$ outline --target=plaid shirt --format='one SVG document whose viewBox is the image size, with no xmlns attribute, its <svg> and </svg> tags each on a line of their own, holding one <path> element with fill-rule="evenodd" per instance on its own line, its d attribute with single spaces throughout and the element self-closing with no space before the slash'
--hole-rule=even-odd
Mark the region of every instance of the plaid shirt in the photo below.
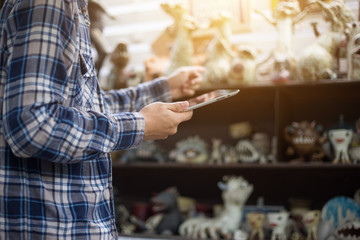
<svg viewBox="0 0 360 240">
<path fill-rule="evenodd" d="M 112 239 L 117 237 L 114 219 L 111 164 L 110 152 L 135 146 L 141 143 L 144 130 L 144 118 L 138 111 L 144 106 L 155 101 L 171 101 L 171 96 L 166 79 L 161 79 L 133 88 L 116 91 L 104 92 L 99 88 L 91 55 L 90 40 L 88 29 L 89 22 L 86 10 L 86 1 L 74 0 L 6 0 L 1 12 L 0 27 L 1 55 L 0 60 L 0 234 L 0 239 Z"/>
</svg>

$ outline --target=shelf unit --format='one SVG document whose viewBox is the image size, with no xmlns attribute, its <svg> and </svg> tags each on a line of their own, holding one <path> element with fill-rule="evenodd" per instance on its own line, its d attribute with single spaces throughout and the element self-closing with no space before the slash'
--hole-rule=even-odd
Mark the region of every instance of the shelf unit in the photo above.
<svg viewBox="0 0 360 240">
<path fill-rule="evenodd" d="M 225 175 L 241 175 L 254 185 L 254 190 L 247 203 L 253 206 L 259 197 L 263 197 L 266 205 L 280 205 L 289 209 L 290 199 L 306 199 L 310 201 L 312 209 L 321 209 L 326 202 L 333 197 L 341 195 L 351 197 L 360 186 L 360 164 L 339 164 L 335 165 L 328 161 L 313 163 L 309 162 L 297 164 L 289 163 L 285 153 L 287 144 L 283 136 L 283 129 L 293 121 L 314 120 L 326 129 L 337 124 L 340 115 L 344 116 L 345 123 L 354 124 L 360 116 L 360 80 L 338 80 L 334 81 L 309 82 L 303 83 L 294 82 L 280 85 L 262 84 L 247 86 L 235 86 L 230 88 L 237 88 L 241 90 L 239 94 L 220 103 L 216 103 L 196 110 L 191 120 L 180 125 L 177 134 L 159 142 L 167 150 L 173 149 L 178 141 L 190 136 L 198 135 L 210 144 L 210 139 L 214 137 L 222 139 L 224 143 L 233 144 L 237 143 L 229 135 L 228 128 L 229 124 L 246 121 L 251 123 L 255 132 L 265 132 L 271 136 L 275 136 L 277 140 L 277 164 L 204 164 L 200 165 L 192 164 L 162 163 L 131 163 L 126 164 L 114 162 L 113 169 L 113 180 L 120 193 L 121 199 L 129 208 L 133 202 L 148 202 L 152 194 L 163 190 L 170 186 L 177 186 L 181 195 L 194 198 L 199 202 L 212 204 L 221 203 L 221 193 L 217 186 L 217 182 Z M 202 89 L 199 94 L 206 92 L 212 89 Z"/>
</svg>

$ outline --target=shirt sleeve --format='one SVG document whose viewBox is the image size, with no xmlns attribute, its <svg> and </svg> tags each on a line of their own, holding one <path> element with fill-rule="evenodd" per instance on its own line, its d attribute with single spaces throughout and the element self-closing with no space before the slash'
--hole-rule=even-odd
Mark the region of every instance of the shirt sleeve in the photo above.
<svg viewBox="0 0 360 240">
<path fill-rule="evenodd" d="M 159 101 L 162 102 L 168 102 L 172 101 L 172 97 L 170 91 L 168 83 L 167 78 L 163 77 L 158 79 L 148 82 L 140 84 L 136 87 L 127 88 L 118 90 L 111 90 L 104 93 L 104 99 L 108 107 L 110 112 L 114 113 L 119 112 L 134 112 L 139 111 L 145 106 L 153 102 Z"/>
<path fill-rule="evenodd" d="M 78 43 L 79 24 L 76 20 L 79 15 L 79 11 L 74 1 L 65 0 L 61 1 L 17 1 L 17 5 L 7 18 L 6 31 L 8 41 L 7 46 L 9 54 L 7 78 L 4 89 L 2 125 L 6 140 L 15 155 L 21 157 L 34 157 L 60 163 L 69 163 L 96 159 L 98 155 L 121 149 L 129 148 L 141 144 L 145 125 L 143 117 L 140 113 L 121 112 L 107 113 L 91 110 L 87 111 L 73 107 L 68 102 L 68 95 L 73 92 L 76 84 L 76 77 L 72 76 L 75 67 L 79 67 L 77 62 L 79 54 Z M 128 91 L 129 99 L 132 94 L 140 94 L 138 90 Z"/>
</svg>

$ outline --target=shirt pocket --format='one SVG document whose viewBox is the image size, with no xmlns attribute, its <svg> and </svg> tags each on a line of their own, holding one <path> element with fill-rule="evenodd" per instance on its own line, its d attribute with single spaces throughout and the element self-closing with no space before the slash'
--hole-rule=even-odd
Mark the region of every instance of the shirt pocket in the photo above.
<svg viewBox="0 0 360 240">
<path fill-rule="evenodd" d="M 85 110 L 93 110 L 95 106 L 94 105 L 94 101 L 97 96 L 97 85 L 96 72 L 94 67 L 93 60 L 91 56 L 85 53 L 79 52 L 79 72 L 78 77 L 76 83 L 76 91 L 75 102 L 78 108 Z"/>
</svg>

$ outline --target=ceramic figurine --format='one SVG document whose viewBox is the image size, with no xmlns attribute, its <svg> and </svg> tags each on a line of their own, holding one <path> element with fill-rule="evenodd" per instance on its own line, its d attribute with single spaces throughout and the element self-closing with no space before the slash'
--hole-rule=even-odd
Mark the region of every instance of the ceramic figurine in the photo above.
<svg viewBox="0 0 360 240">
<path fill-rule="evenodd" d="M 195 238 L 205 239 L 209 238 L 216 239 L 222 238 L 231 239 L 233 234 L 240 227 L 243 211 L 243 206 L 253 190 L 253 186 L 246 181 L 242 176 L 224 176 L 223 181 L 218 183 L 219 188 L 222 190 L 222 198 L 224 202 L 224 207 L 222 212 L 217 217 L 213 218 L 199 217 L 191 218 L 182 223 L 179 229 L 180 235 L 190 238 Z"/>
<path fill-rule="evenodd" d="M 211 155 L 209 161 L 209 163 L 217 163 L 219 164 L 223 162 L 222 159 L 222 154 L 221 149 L 222 141 L 221 139 L 213 138 L 212 141 L 212 150 Z"/>
<path fill-rule="evenodd" d="M 344 240 L 360 239 L 360 227 L 359 223 L 360 215 L 360 205 L 353 199 L 348 197 L 341 196 L 330 199 L 324 206 L 321 211 L 321 218 L 323 222 L 322 224 L 327 224 L 328 233 L 323 236 L 327 239 Z"/>
<path fill-rule="evenodd" d="M 322 131 L 322 127 L 314 122 L 303 121 L 301 122 L 294 122 L 292 123 L 284 129 L 284 135 L 285 139 L 290 145 L 287 149 L 287 155 L 291 156 L 295 155 L 299 158 L 292 160 L 297 162 L 314 161 L 318 161 L 322 159 L 325 155 L 322 146 L 326 139 L 321 136 Z"/>
<path fill-rule="evenodd" d="M 265 214 L 263 213 L 254 212 L 246 214 L 247 223 L 248 222 L 251 228 L 251 232 L 250 235 L 249 240 L 253 240 L 257 239 L 260 240 L 264 240 L 264 235 L 263 226 L 265 219 Z"/>
<path fill-rule="evenodd" d="M 360 60 L 358 56 L 360 52 L 360 22 L 351 22 L 353 23 L 348 23 L 345 31 L 347 38 L 347 48 L 346 52 L 347 56 L 347 78 L 350 79 L 360 79 Z"/>
<path fill-rule="evenodd" d="M 317 0 L 311 1 L 311 5 L 315 5 L 319 6 L 324 17 L 324 20 L 330 24 L 329 30 L 319 35 L 314 43 L 304 49 L 299 58 L 299 67 L 300 77 L 305 81 L 315 81 L 323 79 L 334 79 L 337 77 L 335 67 L 335 58 L 341 42 L 343 38 L 346 24 L 355 20 L 350 8 L 345 4 L 343 0 L 336 0 L 328 1 Z"/>
<path fill-rule="evenodd" d="M 348 129 L 333 129 L 328 132 L 328 134 L 329 140 L 333 147 L 335 152 L 335 156 L 333 160 L 333 163 L 337 163 L 341 162 L 342 163 L 350 163 L 350 160 L 348 152 L 349 146 L 351 142 L 353 131 Z"/>
<path fill-rule="evenodd" d="M 231 46 L 230 38 L 232 33 L 231 30 L 231 26 L 230 22 L 231 18 L 229 14 L 222 12 L 213 16 L 210 20 L 210 28 L 214 28 L 218 31 L 209 45 L 207 52 L 207 57 L 203 65 L 207 70 L 205 73 L 204 82 L 205 85 L 211 85 L 219 83 L 226 83 L 228 75 L 230 71 L 230 62 L 234 55 Z"/>
<path fill-rule="evenodd" d="M 278 34 L 276 46 L 268 58 L 258 64 L 257 69 L 258 73 L 256 77 L 260 80 L 268 80 L 278 82 L 286 82 L 297 77 L 296 70 L 296 60 L 293 51 L 293 42 L 294 26 L 303 19 L 309 9 L 305 7 L 304 11 L 301 11 L 297 0 L 286 0 L 282 1 L 279 1 L 273 12 L 273 17 L 271 18 L 264 14 L 263 12 L 255 11 L 260 14 L 272 25 L 276 28 Z M 265 75 L 262 71 L 263 65 L 268 68 L 265 72 Z M 264 79 L 264 74 L 266 77 L 268 79 Z"/>
<path fill-rule="evenodd" d="M 305 226 L 307 231 L 307 235 L 306 240 L 318 240 L 318 232 L 317 228 L 320 220 L 320 211 L 318 210 L 311 210 L 313 211 L 308 211 L 303 217 L 303 222 Z"/>
<path fill-rule="evenodd" d="M 179 3 L 162 3 L 161 8 L 174 19 L 174 25 L 167 30 L 172 31 L 169 35 L 175 35 L 175 39 L 171 49 L 169 61 L 169 66 L 165 69 L 164 74 L 167 75 L 172 73 L 178 68 L 182 66 L 189 66 L 193 65 L 193 42 L 191 36 L 191 32 L 197 29 L 197 25 L 194 19 L 189 15 L 188 10 L 185 6 Z"/>
<path fill-rule="evenodd" d="M 127 77 L 128 77 L 125 71 L 125 69 L 129 61 L 130 57 L 128 52 L 127 45 L 124 43 L 118 43 L 114 50 L 113 51 L 110 56 L 110 60 L 112 65 L 110 73 L 106 79 L 106 81 L 100 81 L 100 86 L 101 84 L 102 89 L 107 90 L 124 88 L 127 87 Z"/>
<path fill-rule="evenodd" d="M 287 211 L 283 211 L 281 212 L 276 212 L 268 213 L 267 216 L 267 220 L 272 229 L 272 231 L 271 240 L 284 240 L 288 239 L 286 237 L 285 229 L 287 225 L 287 222 L 289 217 L 289 213 Z"/>
<path fill-rule="evenodd" d="M 236 150 L 238 154 L 240 163 L 241 162 L 248 163 L 252 163 L 256 162 L 260 160 L 260 154 L 253 144 L 248 140 L 240 140 L 236 145 Z"/>
<path fill-rule="evenodd" d="M 95 48 L 97 53 L 97 59 L 95 63 L 95 69 L 99 72 L 108 53 L 108 48 L 106 39 L 103 35 L 103 30 L 105 26 L 105 17 L 115 20 L 115 17 L 111 16 L 106 10 L 104 6 L 102 5 L 100 1 L 94 0 L 88 0 L 88 9 L 90 21 L 89 25 L 90 29 L 90 35 L 91 41 Z"/>
<path fill-rule="evenodd" d="M 178 201 L 177 199 L 179 195 L 176 188 L 169 188 L 161 192 L 157 195 L 151 199 L 152 205 L 153 205 L 152 210 L 155 214 L 148 219 L 147 218 L 146 223 L 147 231 L 153 231 L 158 234 L 172 234 L 170 235 L 178 234 L 178 229 L 182 221 L 181 214 L 178 207 Z"/>
<path fill-rule="evenodd" d="M 238 154 L 235 148 L 236 147 L 231 146 L 223 145 L 221 147 L 221 151 L 223 158 L 223 162 L 226 163 L 237 163 L 239 159 Z"/>
<path fill-rule="evenodd" d="M 255 82 L 256 80 L 256 58 L 258 54 L 256 50 L 249 46 L 239 46 L 241 47 L 237 47 L 237 52 L 236 56 L 232 59 L 231 63 L 231 67 L 229 72 L 228 81 L 229 84 L 240 84 L 244 83 L 247 84 L 251 84 Z"/>
<path fill-rule="evenodd" d="M 176 143 L 176 147 L 171 153 L 171 157 L 175 159 L 176 162 L 183 163 L 204 163 L 208 161 L 209 155 L 207 143 L 202 139 L 198 136 L 193 136 L 195 137 L 189 137 Z"/>
</svg>

